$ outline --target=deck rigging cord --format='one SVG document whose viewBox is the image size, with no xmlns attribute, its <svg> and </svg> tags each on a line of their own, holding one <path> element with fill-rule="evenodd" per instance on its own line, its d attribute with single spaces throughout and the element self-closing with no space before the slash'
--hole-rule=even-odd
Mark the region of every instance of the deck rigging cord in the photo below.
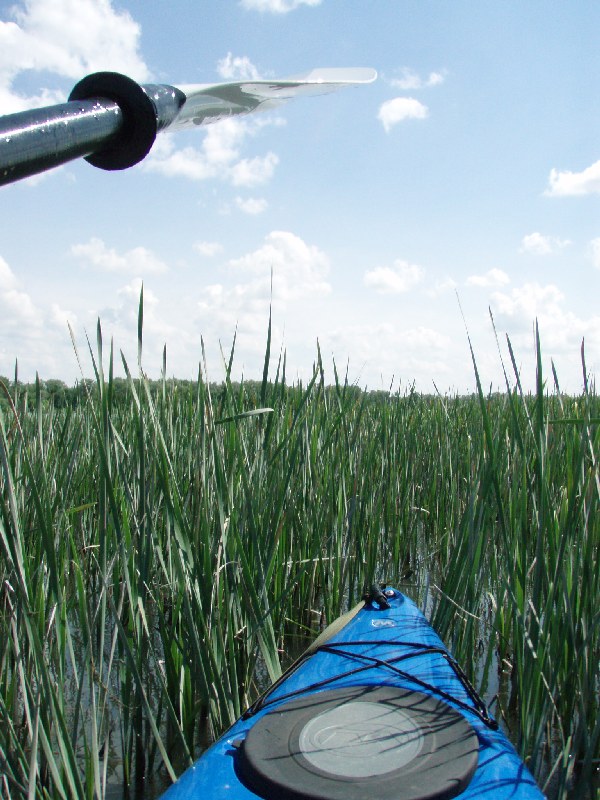
<svg viewBox="0 0 600 800">
<path fill-rule="evenodd" d="M 340 679 L 356 675 L 376 667 L 387 669 L 400 677 L 417 685 L 433 695 L 441 698 L 475 715 L 489 728 L 496 731 L 498 724 L 490 715 L 487 707 L 474 688 L 461 668 L 452 656 L 443 648 L 405 641 L 380 639 L 369 641 L 369 645 L 385 647 L 411 647 L 412 651 L 387 659 L 368 655 L 347 649 L 356 646 L 364 647 L 365 641 L 328 642 L 321 645 L 296 661 L 288 671 L 256 700 L 241 718 L 248 719 L 266 707 L 294 697 L 321 689 Z M 308 686 L 276 697 L 272 697 L 278 686 L 309 658 L 320 652 L 329 653 L 363 663 L 359 666 L 312 683 Z M 437 655 L 444 659 L 452 668 L 471 701 L 472 705 L 417 677 L 398 668 L 395 664 L 415 657 Z"/>
</svg>

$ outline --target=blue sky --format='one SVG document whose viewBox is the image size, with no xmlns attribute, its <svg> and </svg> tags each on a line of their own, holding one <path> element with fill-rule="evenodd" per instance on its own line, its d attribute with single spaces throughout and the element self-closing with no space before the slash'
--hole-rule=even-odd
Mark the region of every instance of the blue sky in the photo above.
<svg viewBox="0 0 600 800">
<path fill-rule="evenodd" d="M 273 275 L 274 348 L 287 351 L 288 380 L 310 377 L 319 341 L 328 379 L 333 380 L 332 362 L 354 382 L 372 389 L 415 386 L 421 391 L 473 391 L 475 384 L 462 308 L 484 385 L 503 388 L 502 366 L 487 309 L 492 309 L 506 365 L 506 335 L 510 336 L 526 388 L 534 385 L 533 324 L 538 319 L 547 376 L 553 358 L 562 388 L 576 393 L 582 387 L 581 343 L 584 338 L 588 373 L 600 370 L 600 110 L 599 3 L 580 0 L 575 3 L 400 0 L 236 0 L 150 2 L 97 0 L 22 0 L 0 4 L 0 114 L 64 100 L 80 77 L 98 70 L 120 71 L 142 82 L 181 84 L 284 77 L 319 67 L 373 67 L 378 81 L 321 97 L 296 99 L 274 111 L 228 120 L 194 131 L 160 136 L 147 160 L 129 170 L 111 174 L 76 161 L 50 173 L 0 189 L 0 374 L 11 376 L 18 358 L 20 378 L 61 378 L 71 385 L 80 375 L 66 323 L 71 322 L 88 376 L 85 335 L 94 340 L 98 316 L 106 339 L 135 367 L 137 304 L 143 280 L 145 301 L 144 370 L 157 377 L 166 343 L 169 376 L 195 378 L 204 339 L 211 380 L 222 379 L 221 345 L 227 354 L 237 329 L 235 376 L 261 377 Z"/>
</svg>

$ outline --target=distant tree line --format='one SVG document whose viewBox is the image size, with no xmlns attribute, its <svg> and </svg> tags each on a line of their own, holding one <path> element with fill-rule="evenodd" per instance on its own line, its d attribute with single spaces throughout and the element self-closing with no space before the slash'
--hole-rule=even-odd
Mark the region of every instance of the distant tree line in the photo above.
<svg viewBox="0 0 600 800">
<path fill-rule="evenodd" d="M 57 409 L 69 407 L 73 408 L 86 403 L 89 396 L 96 397 L 98 389 L 96 381 L 92 379 L 81 379 L 71 386 L 58 379 L 39 380 L 32 382 L 24 382 L 12 379 L 0 374 L 0 380 L 4 386 L 0 386 L 0 407 L 6 410 L 9 406 L 7 392 L 15 403 L 16 400 L 20 408 L 34 408 L 39 400 L 43 406 L 50 405 Z M 198 387 L 197 381 L 183 379 L 169 378 L 164 383 L 162 379 L 148 381 L 152 394 L 158 396 L 166 385 L 168 393 L 175 391 L 181 395 L 195 395 Z M 113 377 L 111 383 L 112 402 L 117 403 L 131 401 L 131 387 L 127 378 Z M 247 400 L 258 402 L 261 395 L 261 381 L 248 380 L 243 382 L 244 394 Z M 389 392 L 381 390 L 367 391 L 370 402 L 384 402 L 390 396 Z M 357 385 L 344 385 L 343 390 L 346 397 L 353 396 L 357 401 L 365 392 Z M 213 400 L 218 402 L 225 388 L 225 384 L 211 383 L 210 387 Z M 235 395 L 243 385 L 233 381 L 230 385 Z M 326 392 L 336 392 L 335 387 L 327 387 Z M 283 391 L 295 388 L 287 385 Z"/>
<path fill-rule="evenodd" d="M 58 379 L 39 380 L 29 383 L 12 380 L 0 374 L 0 379 L 6 390 L 0 386 L 0 406 L 5 407 L 9 404 L 6 395 L 7 389 L 13 399 L 18 398 L 21 405 L 25 402 L 28 407 L 32 407 L 37 403 L 38 394 L 43 405 L 50 404 L 56 408 L 76 407 L 87 402 L 88 396 L 96 396 L 98 390 L 96 381 L 92 379 L 83 379 L 70 386 Z M 132 395 L 128 379 L 118 377 L 114 377 L 111 382 L 112 397 L 114 402 L 124 401 Z M 167 380 L 169 386 L 175 385 L 180 391 L 191 391 L 194 384 L 190 381 L 182 380 Z M 152 391 L 158 391 L 162 386 L 162 380 L 150 381 Z"/>
</svg>

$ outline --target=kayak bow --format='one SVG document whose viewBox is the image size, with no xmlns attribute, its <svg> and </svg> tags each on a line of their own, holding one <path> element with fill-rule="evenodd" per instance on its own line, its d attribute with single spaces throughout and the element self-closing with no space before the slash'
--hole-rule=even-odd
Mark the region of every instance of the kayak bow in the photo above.
<svg viewBox="0 0 600 800">
<path fill-rule="evenodd" d="M 244 800 L 259 797 L 269 800 L 365 800 L 369 798 L 396 798 L 404 800 L 479 798 L 540 800 L 543 796 L 533 778 L 445 646 L 414 603 L 395 589 L 385 589 L 384 593 L 374 594 L 323 632 L 301 658 L 163 795 L 164 800 L 229 797 Z"/>
</svg>

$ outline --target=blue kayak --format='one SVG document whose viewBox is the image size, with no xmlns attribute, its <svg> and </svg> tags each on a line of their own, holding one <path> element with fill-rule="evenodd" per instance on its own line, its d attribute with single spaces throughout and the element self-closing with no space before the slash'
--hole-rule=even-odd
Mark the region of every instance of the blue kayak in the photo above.
<svg viewBox="0 0 600 800">
<path fill-rule="evenodd" d="M 412 601 L 395 589 L 374 587 L 365 602 L 330 625 L 304 654 L 163 796 L 164 800 L 226 798 L 245 800 L 367 800 L 373 798 L 408 800 L 471 798 L 540 800 L 543 796 L 524 764 L 433 629 Z"/>
</svg>

